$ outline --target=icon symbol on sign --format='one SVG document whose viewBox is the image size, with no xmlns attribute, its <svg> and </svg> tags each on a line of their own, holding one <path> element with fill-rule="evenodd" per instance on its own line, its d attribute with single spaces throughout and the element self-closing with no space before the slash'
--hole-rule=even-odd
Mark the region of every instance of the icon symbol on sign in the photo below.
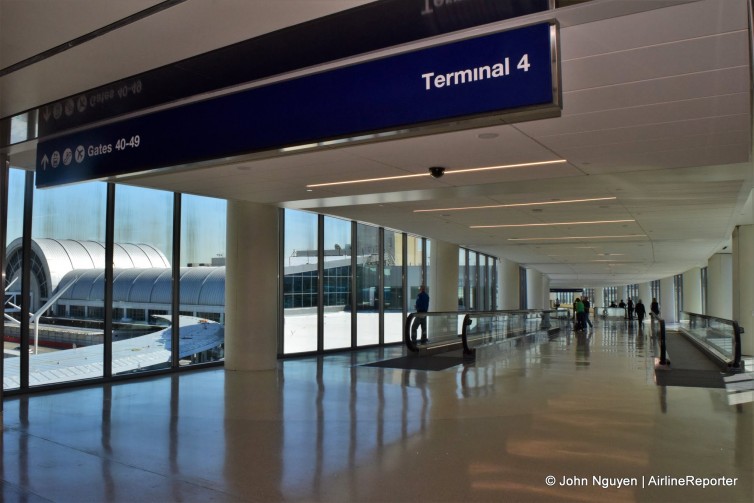
<svg viewBox="0 0 754 503">
<path fill-rule="evenodd" d="M 60 154 L 58 151 L 54 151 L 51 157 L 51 164 L 53 168 L 57 168 L 60 162 Z"/>
<path fill-rule="evenodd" d="M 70 117 L 73 113 L 75 109 L 75 105 L 73 99 L 68 99 L 66 100 L 65 105 L 65 115 Z"/>
<path fill-rule="evenodd" d="M 83 95 L 78 98 L 77 105 L 77 109 L 79 113 L 83 113 L 86 110 L 87 106 L 87 99 L 85 95 Z"/>
<path fill-rule="evenodd" d="M 75 159 L 77 163 L 81 163 L 84 160 L 86 152 L 83 146 L 79 145 L 76 149 L 75 154 Z"/>
<path fill-rule="evenodd" d="M 63 156 L 63 161 L 64 165 L 68 166 L 72 161 L 73 159 L 73 154 L 72 149 L 68 148 L 64 151 Z"/>
</svg>

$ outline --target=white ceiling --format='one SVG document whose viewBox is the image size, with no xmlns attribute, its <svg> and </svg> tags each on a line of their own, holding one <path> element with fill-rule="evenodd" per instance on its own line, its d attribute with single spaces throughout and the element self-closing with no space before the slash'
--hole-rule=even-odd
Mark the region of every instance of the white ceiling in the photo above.
<svg viewBox="0 0 754 503">
<path fill-rule="evenodd" d="M 754 224 L 752 147 L 751 64 L 748 0 L 596 0 L 555 11 L 560 27 L 563 109 L 561 117 L 336 148 L 175 169 L 126 180 L 130 184 L 315 211 L 416 233 L 507 258 L 549 275 L 552 287 L 606 286 L 651 281 L 706 265 L 707 259 L 728 245 L 734 225 Z M 343 0 L 189 0 L 0 79 L 0 115 L 4 117 L 121 78 L 276 29 L 367 2 Z M 0 0 L 0 64 L 3 68 L 160 2 L 151 1 L 43 0 Z M 322 188 L 307 192 L 306 184 L 427 172 L 428 166 L 443 166 L 450 170 L 561 159 L 567 163 L 507 169 Z M 418 212 L 414 210 L 608 197 L 616 199 L 588 202 L 459 211 Z M 630 220 L 618 223 L 473 229 L 469 226 L 597 221 Z M 12 151 L 13 165 L 28 166 L 32 145 Z M 501 23 L 501 28 L 553 17 L 548 13 Z"/>
</svg>

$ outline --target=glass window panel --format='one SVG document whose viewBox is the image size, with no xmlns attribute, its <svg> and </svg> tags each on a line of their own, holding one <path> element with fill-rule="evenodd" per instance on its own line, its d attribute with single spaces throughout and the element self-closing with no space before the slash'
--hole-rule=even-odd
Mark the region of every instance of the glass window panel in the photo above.
<svg viewBox="0 0 754 503">
<path fill-rule="evenodd" d="M 469 266 L 468 269 L 468 277 L 469 293 L 468 306 L 470 310 L 479 310 L 478 287 L 477 277 L 478 273 L 477 265 L 478 261 L 477 253 L 470 251 L 468 255 Z"/>
<path fill-rule="evenodd" d="M 283 334 L 285 354 L 317 351 L 317 279 L 318 219 L 317 214 L 285 209 L 285 220 L 283 256 L 285 278 L 292 278 L 293 290 L 283 292 L 293 298 L 293 306 L 284 308 L 284 327 Z"/>
<path fill-rule="evenodd" d="M 479 272 L 478 276 L 479 280 L 479 290 L 480 294 L 479 307 L 480 310 L 488 310 L 490 305 L 489 298 L 488 275 L 487 271 L 488 267 L 487 262 L 487 256 L 480 254 L 479 257 Z"/>
<path fill-rule="evenodd" d="M 351 222 L 336 218 L 324 217 L 324 278 L 325 292 L 323 348 L 327 349 L 346 348 L 351 346 L 351 312 L 349 304 L 350 297 L 351 231 Z"/>
<path fill-rule="evenodd" d="M 379 344 L 379 304 L 380 300 L 379 289 L 379 228 L 362 224 L 357 225 L 357 240 L 356 247 L 357 259 L 356 282 L 357 286 L 356 297 L 357 319 L 357 346 Z"/>
<path fill-rule="evenodd" d="M 11 126 L 10 143 L 13 144 L 29 140 L 28 127 L 29 112 L 21 114 L 11 117 Z"/>
<path fill-rule="evenodd" d="M 385 242 L 384 289 L 384 343 L 400 342 L 403 338 L 403 324 L 404 316 L 403 307 L 404 303 L 403 280 L 403 250 L 404 236 L 401 232 L 385 229 Z"/>
<path fill-rule="evenodd" d="M 20 252 L 6 254 L 5 263 L 6 274 L 4 288 L 4 314 L 11 317 L 16 321 L 5 318 L 3 335 L 5 354 L 4 378 L 4 389 L 17 389 L 20 385 L 20 313 L 22 285 L 20 275 L 22 256 Z M 25 171 L 10 168 L 9 173 L 7 233 L 5 247 L 7 251 L 12 242 L 17 248 L 20 244 L 23 231 L 23 222 Z"/>
<path fill-rule="evenodd" d="M 224 343 L 222 326 L 225 322 L 225 263 L 227 202 L 220 199 L 189 195 L 181 195 L 180 262 L 180 313 L 185 313 L 181 320 L 179 348 L 179 365 L 187 365 L 222 360 L 224 356 Z M 163 295 L 162 301 L 170 299 L 170 295 Z M 167 229 L 162 229 L 163 234 L 168 235 Z M 169 283 L 167 272 L 165 281 Z"/>
<path fill-rule="evenodd" d="M 423 284 L 422 267 L 422 248 L 423 240 L 416 236 L 409 235 L 407 239 L 408 254 L 406 272 L 407 277 L 408 299 L 408 312 L 414 312 L 416 299 L 418 295 L 420 286 Z M 431 293 L 427 287 L 426 291 L 430 296 L 430 312 L 432 309 L 432 298 Z M 401 326 L 401 330 L 405 329 Z"/>
<path fill-rule="evenodd" d="M 42 385 L 102 377 L 102 367 L 104 335 L 104 288 L 106 203 L 107 185 L 99 182 L 92 182 L 35 191 L 32 223 L 33 253 L 31 259 L 31 312 L 36 313 L 47 302 L 57 296 L 57 300 L 40 319 L 38 331 L 31 325 L 30 386 Z M 54 374 L 45 371 L 48 358 L 55 358 L 65 362 L 65 368 Z M 58 354 L 64 351 L 68 352 L 67 359 Z M 17 253 L 9 250 L 10 255 Z"/>
<path fill-rule="evenodd" d="M 169 333 L 172 291 L 171 278 L 173 195 L 169 192 L 120 185 L 116 187 L 114 229 L 113 336 L 112 370 L 113 374 L 169 368 L 171 364 Z M 90 306 L 87 310 L 87 317 L 93 317 L 94 310 Z M 137 318 L 129 317 L 129 312 L 138 311 Z M 151 209 L 145 213 L 144 208 Z"/>
<path fill-rule="evenodd" d="M 467 290 L 466 287 L 468 283 L 467 280 L 467 256 L 468 254 L 466 249 L 460 248 L 459 253 L 458 287 L 458 309 L 462 310 L 466 309 L 467 304 L 466 294 Z"/>
</svg>

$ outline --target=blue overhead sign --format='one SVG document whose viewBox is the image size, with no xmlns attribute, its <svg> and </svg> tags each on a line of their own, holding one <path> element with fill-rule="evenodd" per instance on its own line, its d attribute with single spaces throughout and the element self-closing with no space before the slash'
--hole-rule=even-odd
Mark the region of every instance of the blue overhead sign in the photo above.
<svg viewBox="0 0 754 503">
<path fill-rule="evenodd" d="M 543 23 L 369 61 L 271 84 L 151 113 L 40 142 L 37 148 L 37 186 L 44 187 L 248 154 L 333 139 L 510 112 L 535 107 L 559 107 L 552 24 Z"/>
</svg>

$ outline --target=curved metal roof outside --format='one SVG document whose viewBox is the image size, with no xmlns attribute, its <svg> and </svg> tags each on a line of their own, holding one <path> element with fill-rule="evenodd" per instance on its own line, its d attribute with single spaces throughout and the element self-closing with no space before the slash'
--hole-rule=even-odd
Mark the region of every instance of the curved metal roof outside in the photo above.
<svg viewBox="0 0 754 503">
<path fill-rule="evenodd" d="M 69 272 L 79 269 L 105 269 L 105 243 L 96 241 L 85 241 L 68 239 L 36 238 L 32 240 L 32 253 L 39 257 L 52 292 L 56 289 L 62 280 Z M 118 269 L 139 268 L 171 268 L 166 255 L 152 245 L 140 243 L 114 243 L 114 267 Z M 21 249 L 23 241 L 19 238 L 9 244 L 7 251 L 8 256 Z"/>
<path fill-rule="evenodd" d="M 141 304 L 162 304 L 169 305 L 171 301 L 171 268 L 134 268 L 114 271 L 113 302 Z M 225 267 L 187 267 L 180 269 L 180 293 L 181 305 L 225 306 Z M 62 295 L 59 301 L 64 302 L 101 300 L 101 295 L 97 292 L 104 292 L 104 269 L 99 269 L 71 270 L 60 283 L 61 288 L 72 281 L 76 283 Z"/>
</svg>

